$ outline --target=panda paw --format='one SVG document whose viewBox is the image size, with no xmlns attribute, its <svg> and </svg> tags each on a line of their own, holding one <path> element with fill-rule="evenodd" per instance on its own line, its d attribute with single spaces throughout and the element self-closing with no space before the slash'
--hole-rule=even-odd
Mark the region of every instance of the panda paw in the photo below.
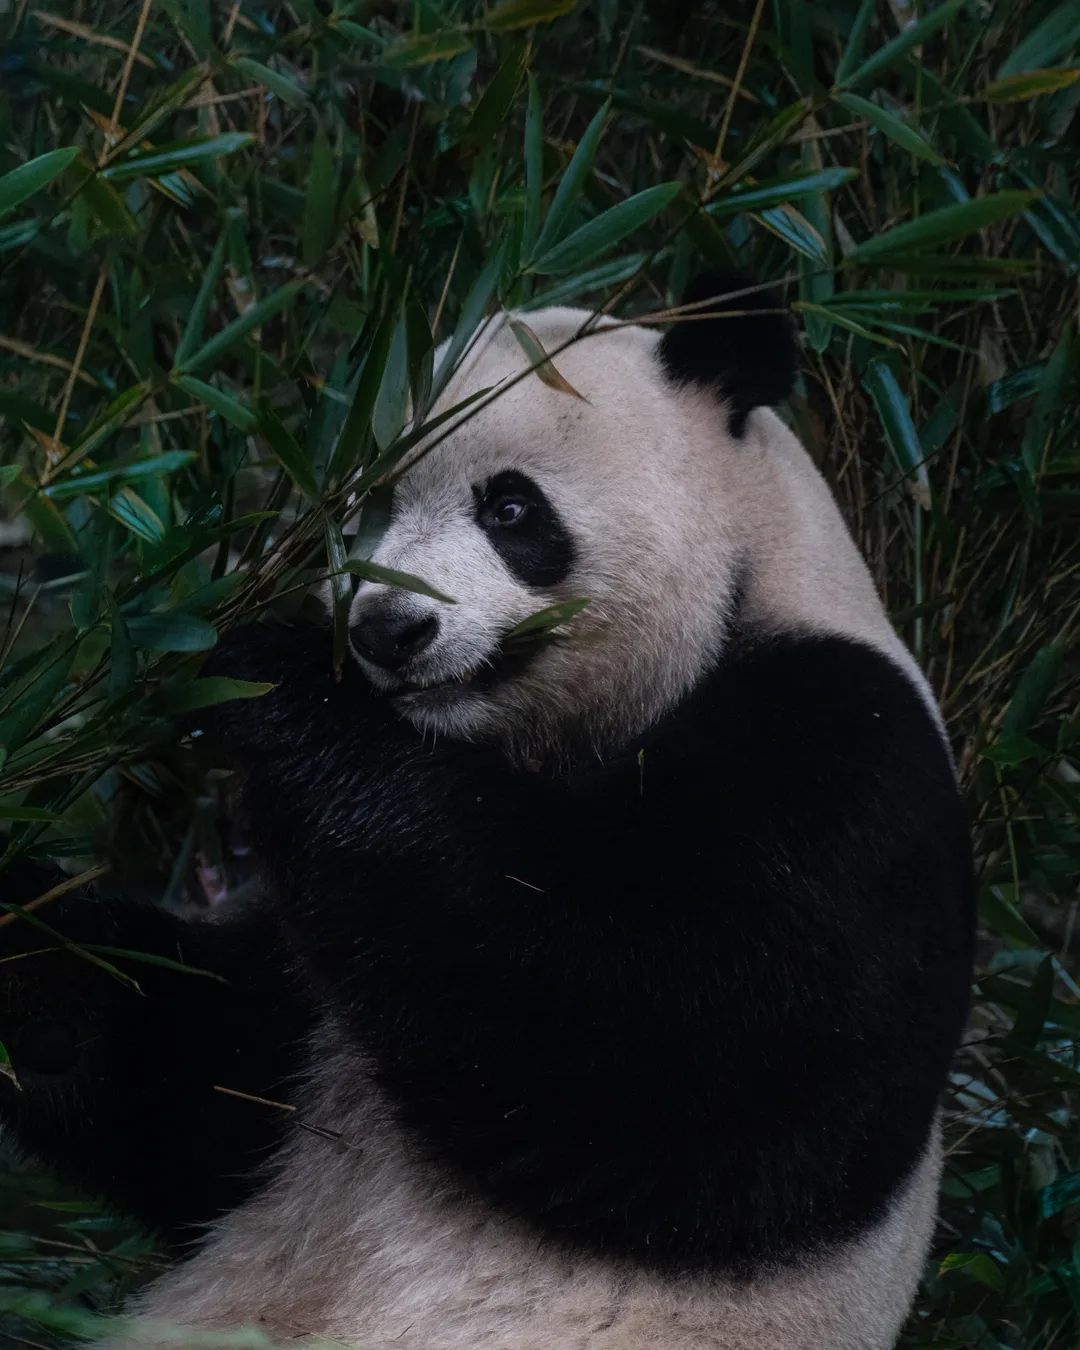
<svg viewBox="0 0 1080 1350">
<path fill-rule="evenodd" d="M 194 714 L 189 730 L 221 745 L 228 756 L 242 763 L 255 759 L 295 757 L 312 739 L 354 732 L 365 708 L 376 702 L 355 664 L 349 661 L 336 679 L 332 664 L 332 640 L 328 629 L 265 623 L 247 625 L 224 636 L 203 666 L 201 674 L 274 685 L 272 689 L 259 697 L 232 699 Z"/>
</svg>

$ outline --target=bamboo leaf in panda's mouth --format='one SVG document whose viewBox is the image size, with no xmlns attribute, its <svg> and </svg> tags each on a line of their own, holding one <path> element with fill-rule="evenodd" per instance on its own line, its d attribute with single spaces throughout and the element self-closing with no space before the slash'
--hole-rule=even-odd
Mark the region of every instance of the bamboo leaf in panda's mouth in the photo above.
<svg viewBox="0 0 1080 1350">
<path fill-rule="evenodd" d="M 511 644 L 534 640 L 550 636 L 559 628 L 567 624 L 586 608 L 591 601 L 586 598 L 573 598 L 535 612 L 513 627 L 503 638 L 501 645 L 504 651 Z"/>
</svg>

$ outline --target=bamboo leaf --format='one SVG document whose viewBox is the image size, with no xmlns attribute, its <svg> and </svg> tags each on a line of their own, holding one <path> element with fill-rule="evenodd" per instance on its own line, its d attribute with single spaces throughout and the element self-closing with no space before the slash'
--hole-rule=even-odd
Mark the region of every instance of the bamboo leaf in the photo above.
<svg viewBox="0 0 1080 1350">
<path fill-rule="evenodd" d="M 203 274 L 195 301 L 188 316 L 188 320 L 175 354 L 174 367 L 181 370 L 201 340 L 207 318 L 222 271 L 227 243 L 227 233 L 223 231 L 218 236 L 208 265 Z"/>
<path fill-rule="evenodd" d="M 217 633 L 211 622 L 197 616 L 174 612 L 161 612 L 126 618 L 126 623 L 131 642 L 135 648 L 166 652 L 191 652 L 208 650 L 217 643 Z"/>
<path fill-rule="evenodd" d="M 380 64 L 395 69 L 401 69 L 429 64 L 438 61 L 446 60 L 470 49 L 473 43 L 465 29 L 449 29 L 442 31 L 404 39 L 384 48 L 379 57 Z"/>
<path fill-rule="evenodd" d="M 122 487 L 119 491 L 113 494 L 109 500 L 108 507 L 109 513 L 135 535 L 151 543 L 159 543 L 165 538 L 166 528 L 162 520 L 150 506 L 141 497 L 128 487 Z"/>
<path fill-rule="evenodd" d="M 504 0 L 488 11 L 483 20 L 483 26 L 494 32 L 504 32 L 549 22 L 572 12 L 577 0 Z"/>
<path fill-rule="evenodd" d="M 537 611 L 520 622 L 507 632 L 503 639 L 503 644 L 545 636 L 567 624 L 591 603 L 587 598 L 573 598 Z"/>
<path fill-rule="evenodd" d="M 803 215 L 789 204 L 766 211 L 755 217 L 762 225 L 780 238 L 797 252 L 822 267 L 828 266 L 829 255 L 825 240 Z"/>
<path fill-rule="evenodd" d="M 606 211 L 545 252 L 538 246 L 539 256 L 530 266 L 530 270 L 544 274 L 554 274 L 573 271 L 590 263 L 611 249 L 634 231 L 650 221 L 671 203 L 682 188 L 677 181 L 646 189 Z"/>
<path fill-rule="evenodd" d="M 256 424 L 255 414 L 238 400 L 209 384 L 190 375 L 179 374 L 172 376 L 172 381 L 176 386 L 214 411 L 241 430 L 247 432 L 253 430 Z"/>
<path fill-rule="evenodd" d="M 586 128 L 562 177 L 536 243 L 535 254 L 542 255 L 555 245 L 590 173 L 610 106 L 610 102 L 605 102 Z M 526 263 L 534 255 L 526 255 Z"/>
<path fill-rule="evenodd" d="M 560 392 L 568 394 L 582 401 L 587 401 L 556 369 L 537 335 L 522 320 L 512 320 L 510 326 L 513 333 L 529 360 L 535 374 L 548 386 Z"/>
<path fill-rule="evenodd" d="M 348 622 L 352 599 L 352 587 L 349 577 L 349 562 L 340 526 L 334 521 L 327 519 L 324 524 L 324 537 L 329 568 L 329 578 L 331 585 L 333 624 L 333 668 L 335 676 L 339 678 L 348 648 Z"/>
<path fill-rule="evenodd" d="M 311 503 L 318 502 L 320 493 L 319 485 L 309 459 L 292 434 L 268 404 L 262 403 L 259 409 L 257 420 L 258 429 L 282 466 Z"/>
<path fill-rule="evenodd" d="M 487 305 L 493 294 L 501 271 L 503 254 L 501 248 L 478 276 L 466 299 L 455 331 L 436 368 L 433 378 L 429 406 L 434 405 L 450 379 L 482 319 Z"/>
<path fill-rule="evenodd" d="M 744 212 L 754 212 L 796 201 L 811 194 L 833 190 L 855 179 L 859 172 L 853 168 L 830 168 L 826 169 L 800 170 L 771 181 L 729 193 L 709 203 L 707 211 L 710 216 L 724 218 Z"/>
<path fill-rule="evenodd" d="M 308 179 L 308 187 L 301 235 L 303 262 L 308 267 L 313 267 L 322 259 L 332 242 L 337 181 L 336 164 L 325 129 L 321 125 L 316 135 Z"/>
<path fill-rule="evenodd" d="M 1044 69 L 1080 44 L 1080 0 L 1066 0 L 1048 14 L 1012 51 L 998 69 L 998 80 L 1025 72 Z"/>
<path fill-rule="evenodd" d="M 912 492 L 919 504 L 928 510 L 931 505 L 931 493 L 923 452 L 907 401 L 889 365 L 881 358 L 875 358 L 868 363 L 863 380 L 873 400 L 897 465 L 909 480 Z"/>
<path fill-rule="evenodd" d="M 1080 66 L 1064 69 L 1044 69 L 1017 73 L 994 81 L 984 89 L 982 96 L 987 102 L 1002 103 L 1021 102 L 1068 87 L 1080 80 Z"/>
<path fill-rule="evenodd" d="M 0 177 L 0 219 L 5 216 L 25 201 L 49 185 L 72 164 L 79 154 L 77 147 L 69 147 L 42 154 Z"/>
<path fill-rule="evenodd" d="M 251 58 L 241 57 L 234 60 L 234 67 L 265 88 L 288 105 L 297 108 L 306 108 L 309 102 L 307 93 L 296 81 Z"/>
<path fill-rule="evenodd" d="M 543 141 L 542 108 L 538 87 L 534 76 L 530 71 L 527 78 L 528 92 L 525 132 L 526 204 L 521 249 L 521 256 L 526 259 L 530 258 L 535 250 L 539 227 L 543 178 Z"/>
<path fill-rule="evenodd" d="M 101 176 L 113 183 L 127 182 L 139 177 L 160 176 L 228 155 L 254 144 L 256 138 L 251 133 L 229 132 L 215 136 L 174 143 L 149 151 L 135 149 L 122 159 L 114 161 L 101 171 Z"/>
<path fill-rule="evenodd" d="M 966 237 L 992 225 L 1020 214 L 1040 197 L 1037 192 L 1008 190 L 973 199 L 926 213 L 914 220 L 895 227 L 858 245 L 851 257 L 851 261 L 862 262 L 877 261 L 908 250 L 917 251 Z"/>
<path fill-rule="evenodd" d="M 253 330 L 260 327 L 293 302 L 297 295 L 308 283 L 306 278 L 294 278 L 274 292 L 249 306 L 245 311 L 196 351 L 186 358 L 183 368 L 177 371 L 175 375 L 190 375 L 208 365 Z"/>
<path fill-rule="evenodd" d="M 894 38 L 861 64 L 843 80 L 843 88 L 850 89 L 865 83 L 885 69 L 893 65 L 913 48 L 922 44 L 931 35 L 952 22 L 963 8 L 965 0 L 948 0 L 943 4 L 907 26 Z"/>
<path fill-rule="evenodd" d="M 877 0 L 860 0 L 860 4 L 848 35 L 844 50 L 835 72 L 835 78 L 837 86 L 843 86 L 852 72 L 857 68 L 862 59 L 866 35 L 877 11 Z"/>
<path fill-rule="evenodd" d="M 491 142 L 503 126 L 508 112 L 521 81 L 528 55 L 528 46 L 522 42 L 512 47 L 482 96 L 470 120 L 465 137 L 476 149 L 483 149 Z"/>
<path fill-rule="evenodd" d="M 835 101 L 854 116 L 868 122 L 892 141 L 917 157 L 938 164 L 945 162 L 924 137 L 905 121 L 871 101 L 849 93 L 836 95 Z"/>
<path fill-rule="evenodd" d="M 273 683 L 248 681 L 221 676 L 206 676 L 192 680 L 180 680 L 164 686 L 158 691 L 155 701 L 162 712 L 172 716 L 199 710 L 233 700 L 257 698 L 269 692 L 275 687 Z"/>
<path fill-rule="evenodd" d="M 456 604 L 454 599 L 431 586 L 422 579 L 411 574 L 379 565 L 365 559 L 353 558 L 344 560 L 343 571 L 357 576 L 366 581 L 398 588 L 425 596 L 447 604 Z"/>
</svg>

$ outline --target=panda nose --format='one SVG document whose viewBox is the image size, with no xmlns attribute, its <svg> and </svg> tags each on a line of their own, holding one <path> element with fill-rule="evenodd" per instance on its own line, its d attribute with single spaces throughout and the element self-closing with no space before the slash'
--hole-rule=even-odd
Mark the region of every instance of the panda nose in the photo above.
<svg viewBox="0 0 1080 1350">
<path fill-rule="evenodd" d="M 438 633 L 438 620 L 433 614 L 417 619 L 411 616 L 402 618 L 379 612 L 374 612 L 363 617 L 350 628 L 350 638 L 360 655 L 376 665 L 389 671 L 395 671 L 430 646 Z"/>
</svg>

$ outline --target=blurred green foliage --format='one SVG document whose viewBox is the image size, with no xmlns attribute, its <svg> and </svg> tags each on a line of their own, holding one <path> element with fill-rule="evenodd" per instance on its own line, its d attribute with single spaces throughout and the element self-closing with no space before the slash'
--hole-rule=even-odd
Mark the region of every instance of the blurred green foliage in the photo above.
<svg viewBox="0 0 1080 1350">
<path fill-rule="evenodd" d="M 447 339 L 458 356 L 494 307 L 571 302 L 632 317 L 667 313 L 697 269 L 738 266 L 781 286 L 796 313 L 805 359 L 791 419 L 835 488 L 899 629 L 929 673 L 944 707 L 976 830 L 982 938 L 971 1029 L 946 1106 L 950 1146 L 939 1244 L 907 1342 L 911 1347 L 1054 1350 L 1080 1338 L 1080 930 L 1080 784 L 1076 641 L 1080 607 L 1080 287 L 1080 0 L 818 0 L 637 0 L 414 0 L 0 0 L 0 820 L 8 850 L 56 861 L 72 876 L 107 868 L 127 887 L 170 903 L 197 903 L 242 886 L 224 812 L 173 721 L 178 712 L 258 690 L 198 679 L 201 657 L 225 627 L 268 607 L 297 608 L 310 582 L 333 573 L 340 645 L 351 572 L 364 575 L 386 497 L 379 490 L 439 392 L 432 346 Z M 147 1240 L 22 1170 L 0 1174 L 0 1340 L 35 1346 L 75 1332 L 159 1260 Z"/>
</svg>

